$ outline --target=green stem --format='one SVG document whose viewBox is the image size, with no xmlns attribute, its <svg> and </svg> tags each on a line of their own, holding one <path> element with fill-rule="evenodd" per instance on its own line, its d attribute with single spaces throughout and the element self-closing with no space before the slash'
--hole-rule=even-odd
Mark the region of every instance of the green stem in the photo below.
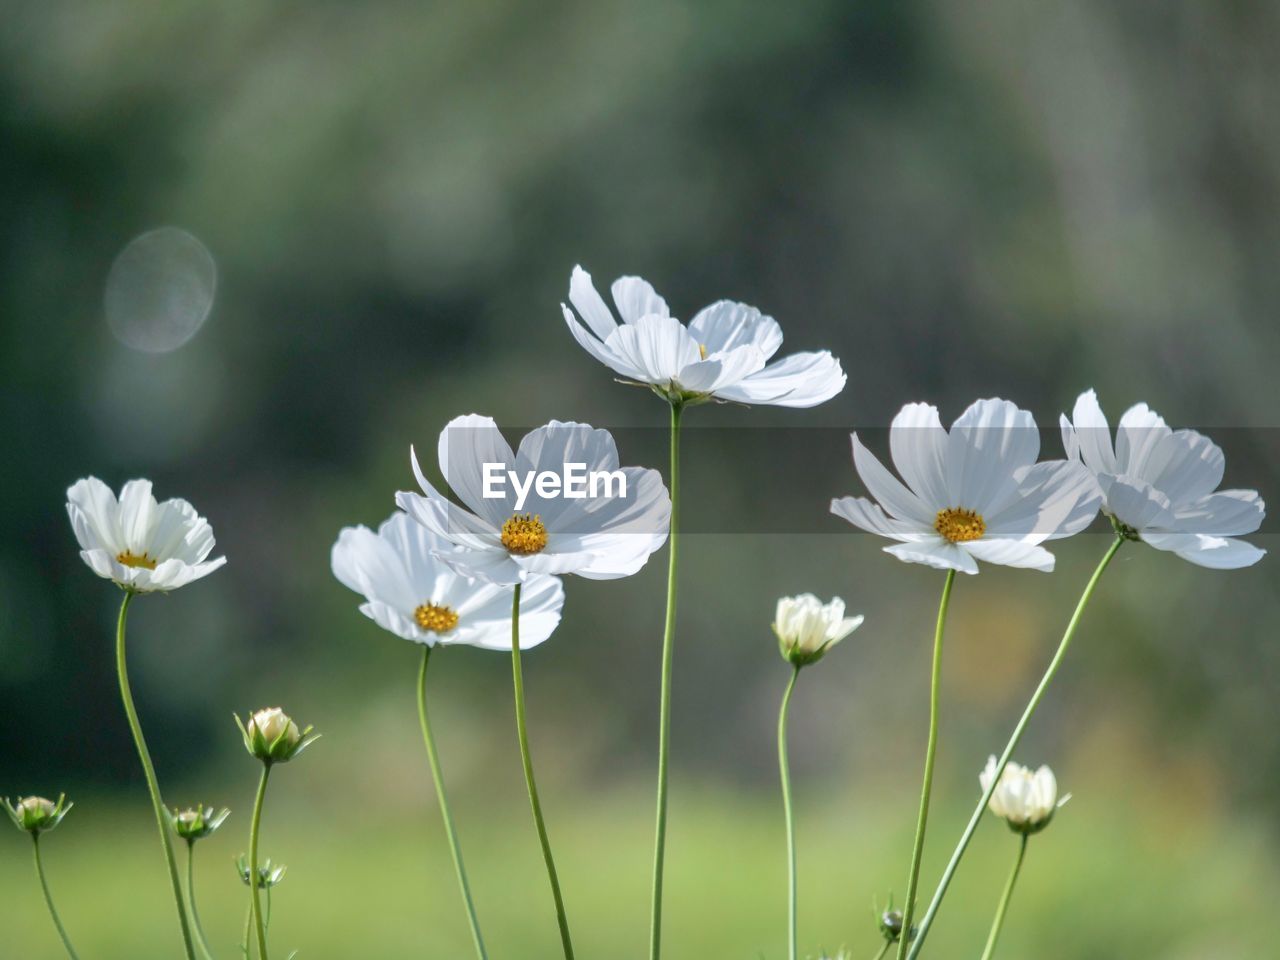
<svg viewBox="0 0 1280 960">
<path fill-rule="evenodd" d="M 268 960 L 266 929 L 261 904 L 258 851 L 260 823 L 271 766 L 271 761 L 263 761 L 263 769 L 255 800 L 252 818 L 250 840 L 250 879 L 252 911 L 255 923 L 258 948 L 259 960 Z"/>
<path fill-rule="evenodd" d="M 798 960 L 798 899 L 797 866 L 794 818 L 791 790 L 787 744 L 787 722 L 790 702 L 801 668 L 798 664 L 794 666 L 781 703 L 778 725 L 778 754 L 786 833 L 788 861 L 788 930 L 789 960 Z"/>
<path fill-rule="evenodd" d="M 942 592 L 935 630 L 931 675 L 929 729 L 918 819 L 903 911 L 903 925 L 897 953 L 898 960 L 903 960 L 908 950 L 921 862 L 929 812 L 939 727 L 939 705 L 943 638 L 948 607 L 956 573 L 954 569 L 948 571 Z"/>
<path fill-rule="evenodd" d="M 43 868 L 40 852 L 38 833 L 32 832 L 35 866 L 46 904 L 50 915 L 65 949 L 71 960 L 79 960 L 78 956 L 72 945 L 56 910 Z"/>
<path fill-rule="evenodd" d="M 1102 575 L 1124 542 L 1124 536 L 1118 536 L 1103 557 L 1086 585 L 1055 653 L 1024 711 L 999 759 L 995 775 L 979 800 L 945 870 L 922 921 L 907 960 L 915 960 L 944 898 L 950 883 L 1007 764 L 1064 658 L 1084 612 Z"/>
<path fill-rule="evenodd" d="M 244 931 L 241 946 L 241 950 L 246 960 L 251 960 L 251 950 L 250 946 L 252 933 L 253 909 L 252 897 L 249 906 L 246 912 L 246 917 L 244 927 Z"/>
<path fill-rule="evenodd" d="M 1002 928 L 1011 897 L 1025 857 L 1029 835 L 1024 833 L 1021 837 L 1019 851 L 996 912 L 986 945 L 980 960 L 990 960 L 994 954 L 995 946 Z"/>
<path fill-rule="evenodd" d="M 679 494 L 679 449 L 682 405 L 674 401 L 671 405 L 670 434 L 670 486 L 671 508 L 669 535 L 669 562 L 661 673 L 659 736 L 654 864 L 653 870 L 650 945 L 650 960 L 660 960 L 666 832 L 667 825 L 671 687 L 678 576 L 678 556 L 680 507 Z"/>
<path fill-rule="evenodd" d="M 882 960 L 888 952 L 893 942 L 887 939 L 882 947 L 875 956 L 874 960 Z"/>
<path fill-rule="evenodd" d="M 521 593 L 521 584 L 517 583 L 514 588 L 512 611 L 512 662 L 517 729 L 522 762 L 529 798 L 553 896 L 565 960 L 573 960 L 574 952 L 556 868 L 537 790 L 529 747 L 525 714 L 525 705 L 519 637 L 519 608 Z"/>
<path fill-rule="evenodd" d="M 446 795 L 445 787 L 428 713 L 426 694 L 426 686 L 428 663 L 432 647 L 424 646 L 418 682 L 418 710 L 421 728 L 448 842 L 477 954 L 480 960 L 488 960 L 461 853 L 458 839 Z"/>
<path fill-rule="evenodd" d="M 198 945 L 206 960 L 213 960 L 212 954 L 198 914 L 194 889 L 194 840 L 187 840 L 188 851 L 187 866 L 187 897 L 191 920 Z"/>
<path fill-rule="evenodd" d="M 196 960 L 191 932 L 183 900 L 180 880 L 170 832 L 169 815 L 163 804 L 153 764 L 141 728 L 132 696 L 127 672 L 126 649 L 126 626 L 128 609 L 135 593 L 127 588 L 118 616 L 116 648 L 117 669 L 121 696 L 138 754 L 142 764 L 165 854 L 175 904 L 178 914 L 187 960 Z"/>
</svg>

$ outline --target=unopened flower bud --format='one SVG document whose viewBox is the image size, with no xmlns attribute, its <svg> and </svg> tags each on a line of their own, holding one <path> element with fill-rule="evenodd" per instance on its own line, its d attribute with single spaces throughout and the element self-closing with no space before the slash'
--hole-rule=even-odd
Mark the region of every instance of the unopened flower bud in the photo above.
<svg viewBox="0 0 1280 960">
<path fill-rule="evenodd" d="M 890 942 L 895 942 L 900 938 L 904 919 L 902 911 L 895 909 L 883 911 L 880 917 L 879 926 L 882 935 Z"/>
<path fill-rule="evenodd" d="M 784 597 L 778 600 L 773 627 L 783 658 L 797 666 L 804 666 L 820 660 L 831 647 L 846 637 L 861 625 L 864 618 L 860 615 L 850 618 L 844 618 L 845 604 L 838 596 L 825 605 L 813 594 L 803 594 L 795 597 Z"/>
<path fill-rule="evenodd" d="M 35 835 L 52 830 L 57 827 L 73 804 L 66 802 L 65 795 L 60 795 L 56 803 L 45 798 L 36 796 L 21 797 L 14 805 L 6 798 L 1 802 L 17 828 Z"/>
<path fill-rule="evenodd" d="M 902 911 L 893 906 L 893 897 L 892 892 L 888 898 L 888 903 L 883 910 L 873 904 L 873 909 L 879 931 L 886 941 L 890 943 L 895 943 L 901 938 L 904 919 Z M 911 932 L 911 939 L 915 938 L 918 929 L 913 925 Z"/>
<path fill-rule="evenodd" d="M 177 835 L 191 843 L 208 836 L 218 829 L 231 812 L 225 808 L 215 812 L 214 808 L 198 806 L 182 810 L 174 809 L 172 817 L 172 824 Z"/>
<path fill-rule="evenodd" d="M 1058 809 L 1070 799 L 1070 794 L 1058 799 L 1056 777 L 1048 766 L 1043 765 L 1035 771 L 1010 761 L 1005 767 L 987 805 L 993 813 L 1004 819 L 1013 831 L 1026 835 L 1035 834 L 1046 827 Z M 980 777 L 981 789 L 988 790 L 994 781 L 999 761 L 992 755 Z"/>
<path fill-rule="evenodd" d="M 277 707 L 263 709 L 252 714 L 247 725 L 241 723 L 237 715 L 236 720 L 241 730 L 246 748 L 250 754 L 267 763 L 286 762 L 294 757 L 320 736 L 309 726 L 300 731 L 295 721 Z"/>
<path fill-rule="evenodd" d="M 287 870 L 286 865 L 275 865 L 269 858 L 258 866 L 257 886 L 260 890 L 273 887 L 281 881 Z M 236 867 L 243 884 L 249 887 L 250 883 L 251 868 L 246 860 L 245 855 L 241 854 L 236 861 Z"/>
</svg>

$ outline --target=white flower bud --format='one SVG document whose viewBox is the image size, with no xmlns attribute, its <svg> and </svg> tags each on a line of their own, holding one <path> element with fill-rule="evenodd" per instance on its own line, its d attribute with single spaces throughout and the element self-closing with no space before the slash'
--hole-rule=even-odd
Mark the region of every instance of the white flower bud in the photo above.
<svg viewBox="0 0 1280 960">
<path fill-rule="evenodd" d="M 804 594 L 794 597 L 784 597 L 778 600 L 773 626 L 783 658 L 800 667 L 815 662 L 823 656 L 829 648 L 843 639 L 860 626 L 864 618 L 860 615 L 849 618 L 844 618 L 845 604 L 838 596 L 825 605 L 813 594 Z"/>
<path fill-rule="evenodd" d="M 55 829 L 73 805 L 66 801 L 65 795 L 61 795 L 56 803 L 43 797 L 31 796 L 19 799 L 16 804 L 4 798 L 0 803 L 8 814 L 15 826 L 34 835 Z"/>
<path fill-rule="evenodd" d="M 282 743 L 292 746 L 300 739 L 300 732 L 295 722 L 283 712 L 279 707 L 259 710 L 252 715 L 248 723 L 249 736 L 260 734 L 263 740 L 270 745 L 283 737 Z"/>
<path fill-rule="evenodd" d="M 20 800 L 16 807 L 19 813 L 25 816 L 32 816 L 47 819 L 54 814 L 56 807 L 54 802 L 42 797 L 30 796 Z"/>
<path fill-rule="evenodd" d="M 320 736 L 309 726 L 301 730 L 290 717 L 277 707 L 258 710 L 251 715 L 247 724 L 240 724 L 246 749 L 251 755 L 267 763 L 286 762 L 294 757 Z"/>
<path fill-rule="evenodd" d="M 988 804 L 990 810 L 1008 823 L 1011 829 L 1023 833 L 1034 833 L 1046 826 L 1058 808 L 1070 800 L 1070 794 L 1058 800 L 1056 777 L 1048 766 L 1043 765 L 1035 771 L 1010 761 L 1006 766 Z M 994 780 L 999 761 L 992 755 L 979 778 L 984 792 L 989 789 Z"/>
</svg>

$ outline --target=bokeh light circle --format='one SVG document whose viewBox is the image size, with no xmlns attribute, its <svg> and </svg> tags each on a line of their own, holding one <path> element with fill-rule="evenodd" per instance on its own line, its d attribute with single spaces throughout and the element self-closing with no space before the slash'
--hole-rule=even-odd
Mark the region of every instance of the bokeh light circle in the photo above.
<svg viewBox="0 0 1280 960">
<path fill-rule="evenodd" d="M 115 259 L 106 281 L 105 310 L 107 322 L 114 336 L 129 348 L 150 353 L 164 353 L 177 349 L 193 338 L 207 318 L 212 307 L 216 288 L 216 265 L 210 251 L 190 232 L 174 227 L 162 227 L 142 234 L 131 241 Z"/>
</svg>

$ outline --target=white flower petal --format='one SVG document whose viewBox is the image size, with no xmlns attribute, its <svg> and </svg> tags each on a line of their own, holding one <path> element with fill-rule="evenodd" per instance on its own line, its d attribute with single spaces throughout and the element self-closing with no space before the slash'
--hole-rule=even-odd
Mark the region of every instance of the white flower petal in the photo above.
<svg viewBox="0 0 1280 960">
<path fill-rule="evenodd" d="M 504 471 L 512 467 L 515 457 L 492 418 L 473 414 L 455 418 L 448 423 L 440 435 L 438 443 L 439 466 L 447 484 L 464 504 L 479 516 L 499 526 L 514 512 L 514 494 L 509 483 L 503 486 L 506 496 L 502 498 L 486 498 L 483 494 L 483 469 L 485 463 L 498 463 Z"/>
<path fill-rule="evenodd" d="M 847 379 L 838 360 L 827 351 L 795 353 L 768 365 L 737 383 L 719 389 L 716 394 L 723 399 L 748 404 L 764 404 L 795 408 L 808 408 L 822 403 L 838 394 L 843 388 Z"/>
<path fill-rule="evenodd" d="M 1237 569 L 1253 565 L 1267 552 L 1242 540 L 1195 534 L 1158 533 L 1145 531 L 1140 535 L 1144 541 L 1156 549 L 1174 552 L 1179 557 L 1200 566 L 1215 569 Z"/>
<path fill-rule="evenodd" d="M 934 540 L 925 540 L 913 543 L 897 544 L 885 547 L 885 551 L 907 562 L 922 564 L 938 569 L 953 569 L 970 575 L 979 573 L 976 561 L 966 552 L 939 537 Z"/>
<path fill-rule="evenodd" d="M 1205 534 L 1218 537 L 1232 537 L 1256 532 L 1265 518 L 1265 504 L 1257 492 L 1252 490 L 1224 490 L 1192 501 L 1177 507 L 1174 511 L 1177 529 L 1183 532 Z"/>
<path fill-rule="evenodd" d="M 864 530 L 878 535 L 905 542 L 913 542 L 934 535 L 932 528 L 925 529 L 922 525 L 894 519 L 889 517 L 880 506 L 865 498 L 847 496 L 832 500 L 830 508 L 831 512 Z"/>
<path fill-rule="evenodd" d="M 1055 557 L 1039 545 L 1021 540 L 998 538 L 985 538 L 959 544 L 960 548 L 981 561 L 1019 568 L 1035 569 L 1045 572 L 1052 572 L 1055 564 Z"/>
<path fill-rule="evenodd" d="M 107 579 L 118 580 L 118 572 L 129 569 L 115 562 L 115 555 L 101 549 L 94 549 L 90 550 L 82 550 L 80 554 L 85 563 L 99 576 Z"/>
<path fill-rule="evenodd" d="M 562 304 L 562 311 L 569 329 L 579 344 L 598 360 L 625 378 L 634 379 L 642 378 L 641 372 L 620 357 L 603 341 L 596 338 L 592 332 L 587 330 L 572 312 Z M 615 323 L 611 329 L 617 328 Z"/>
<path fill-rule="evenodd" d="M 1117 473 L 1116 462 L 1109 425 L 1097 399 L 1095 391 L 1090 389 L 1077 398 L 1070 423 L 1083 462 L 1094 473 Z M 1069 459 L 1073 454 L 1068 450 Z"/>
<path fill-rule="evenodd" d="M 576 266 L 572 272 L 568 294 L 570 302 L 591 330 L 600 341 L 606 340 L 617 327 L 617 323 L 602 297 L 595 288 L 589 273 L 580 266 Z"/>
<path fill-rule="evenodd" d="M 998 768 L 998 763 L 997 758 L 993 755 L 989 755 L 985 768 L 979 775 L 979 779 L 982 791 L 985 793 L 995 781 L 996 772 Z"/>
<path fill-rule="evenodd" d="M 585 423 L 553 421 L 531 431 L 522 438 L 515 459 L 514 471 L 522 477 L 547 470 L 562 476 L 568 464 L 582 464 L 587 475 L 596 472 L 610 472 L 618 469 L 619 460 L 614 439 L 607 430 L 594 428 Z M 540 496 L 535 485 L 530 487 L 525 503 L 519 512 L 540 515 L 549 528 L 554 524 L 561 529 L 557 521 L 569 511 L 580 512 L 589 498 L 578 499 L 557 495 L 553 497 Z"/>
<path fill-rule="evenodd" d="M 567 501 L 569 505 L 556 517 L 553 539 L 566 534 L 619 533 L 644 534 L 660 534 L 664 539 L 670 523 L 671 502 L 660 472 L 652 469 L 637 467 L 619 468 L 626 479 L 626 496 L 615 495 L 606 497 L 602 488 L 599 496 Z"/>
<path fill-rule="evenodd" d="M 152 485 L 149 480 L 137 479 L 126 483 L 122 489 L 120 497 L 120 525 L 125 549 L 140 555 L 146 551 L 151 539 L 151 532 L 158 506 L 152 492 Z"/>
<path fill-rule="evenodd" d="M 410 578 L 404 553 L 396 549 L 389 540 L 362 526 L 343 528 L 331 550 L 331 569 L 337 579 L 349 588 L 364 595 L 367 599 L 388 604 L 407 616 L 421 604 L 434 598 L 416 588 Z M 425 530 L 405 515 L 401 514 L 408 523 Z"/>
<path fill-rule="evenodd" d="M 764 367 L 765 358 L 758 348 L 750 344 L 737 347 L 708 360 L 700 360 L 686 366 L 679 371 L 677 378 L 679 385 L 687 391 L 699 393 L 709 393 L 738 382 Z"/>
<path fill-rule="evenodd" d="M 522 588 L 520 608 L 520 646 L 522 650 L 529 649 L 543 642 L 551 636 L 559 623 L 564 599 L 562 583 L 556 577 L 531 577 Z M 441 642 L 447 644 L 467 644 L 491 650 L 511 651 L 511 606 L 512 588 L 504 587 L 494 602 L 466 617 L 461 618 L 458 628 L 442 638 Z"/>
<path fill-rule="evenodd" d="M 103 549 L 114 556 L 124 551 L 125 547 L 119 521 L 119 504 L 113 491 L 103 482 L 95 477 L 88 477 L 78 481 L 67 490 L 68 511 L 80 546 L 85 550 Z"/>
<path fill-rule="evenodd" d="M 384 629 L 404 639 L 433 647 L 439 635 L 419 628 L 416 622 L 388 604 L 371 600 L 359 606 L 360 612 Z"/>
<path fill-rule="evenodd" d="M 917 494 L 906 487 L 883 466 L 880 462 L 861 442 L 855 432 L 851 437 L 855 469 L 870 493 L 891 515 L 898 519 L 914 521 L 932 529 L 938 511 L 947 504 L 925 504 Z"/>
<path fill-rule="evenodd" d="M 986 517 L 986 532 L 989 536 L 1025 538 L 1034 542 L 1071 536 L 1086 528 L 1097 514 L 1102 499 L 1094 477 L 1079 461 L 1061 460 L 1039 462 L 1022 474 L 1018 496 L 1002 510 Z"/>
<path fill-rule="evenodd" d="M 146 543 L 142 545 L 144 551 L 151 557 L 177 556 L 189 563 L 196 563 L 206 558 L 215 544 L 210 525 L 201 518 L 191 504 L 182 499 L 171 499 L 157 506 L 149 537 Z"/>
<path fill-rule="evenodd" d="M 1175 507 L 1184 501 L 1196 499 L 1212 493 L 1222 481 L 1225 470 L 1225 457 L 1221 449 L 1206 437 L 1193 430 L 1179 430 L 1162 437 L 1149 454 L 1143 473 L 1152 485 L 1166 495 Z"/>
<path fill-rule="evenodd" d="M 938 505 L 974 510 L 984 515 L 998 510 L 1016 495 L 1017 485 L 1015 473 L 1034 464 L 1039 451 L 1039 435 L 1032 415 L 1009 401 L 997 399 L 977 400 L 955 421 L 949 434 L 947 460 L 949 503 Z"/>
<path fill-rule="evenodd" d="M 674 318 L 650 314 L 619 327 L 609 338 L 606 345 L 620 360 L 636 370 L 638 379 L 655 384 L 664 384 L 674 380 L 682 369 L 700 359 L 697 345 L 683 325 Z"/>
<path fill-rule="evenodd" d="M 643 317 L 653 315 L 668 317 L 669 311 L 665 301 L 648 282 L 639 277 L 625 276 L 617 279 L 611 286 L 611 292 L 619 313 L 625 323 L 634 324 Z"/>
<path fill-rule="evenodd" d="M 1116 477 L 1104 475 L 1097 477 L 1106 501 L 1106 509 L 1122 523 L 1140 532 L 1149 528 L 1168 529 L 1176 523 L 1167 497 L 1148 483 L 1130 476 Z"/>
<path fill-rule="evenodd" d="M 947 486 L 946 462 L 948 447 L 947 434 L 941 424 L 937 408 L 925 403 L 911 403 L 904 406 L 892 421 L 889 433 L 890 452 L 895 466 L 907 484 L 926 503 L 940 507 L 951 504 Z"/>
<path fill-rule="evenodd" d="M 1128 409 L 1121 417 L 1116 435 L 1116 472 L 1133 476 L 1151 482 L 1155 477 L 1146 475 L 1147 460 L 1160 442 L 1172 432 L 1161 417 L 1143 402 Z"/>
<path fill-rule="evenodd" d="M 529 558 L 529 568 L 542 573 L 573 573 L 588 579 L 616 579 L 634 574 L 644 566 L 650 556 L 665 544 L 667 533 L 663 531 L 659 533 L 627 532 L 610 533 L 606 532 L 570 538 L 581 544 L 582 550 L 571 555 L 578 559 L 571 568 L 561 567 L 557 570 L 549 564 L 545 565 L 536 562 L 542 558 L 554 555 L 546 553 Z"/>
<path fill-rule="evenodd" d="M 752 345 L 760 351 L 763 363 L 777 351 L 783 340 L 782 332 L 777 322 L 754 307 L 746 304 L 722 299 L 700 310 L 689 323 L 689 331 L 696 341 L 705 347 L 709 355 L 715 355 L 745 345 Z"/>
<path fill-rule="evenodd" d="M 447 500 L 426 497 L 410 491 L 401 491 L 396 494 L 396 504 L 416 521 L 426 526 L 428 530 L 452 544 L 477 552 L 500 548 L 499 533 L 494 526 Z"/>
<path fill-rule="evenodd" d="M 501 548 L 483 550 L 473 549 L 458 551 L 442 552 L 436 555 L 445 564 L 462 576 L 474 578 L 498 585 L 513 585 L 526 579 L 529 575 L 506 550 Z"/>
</svg>

